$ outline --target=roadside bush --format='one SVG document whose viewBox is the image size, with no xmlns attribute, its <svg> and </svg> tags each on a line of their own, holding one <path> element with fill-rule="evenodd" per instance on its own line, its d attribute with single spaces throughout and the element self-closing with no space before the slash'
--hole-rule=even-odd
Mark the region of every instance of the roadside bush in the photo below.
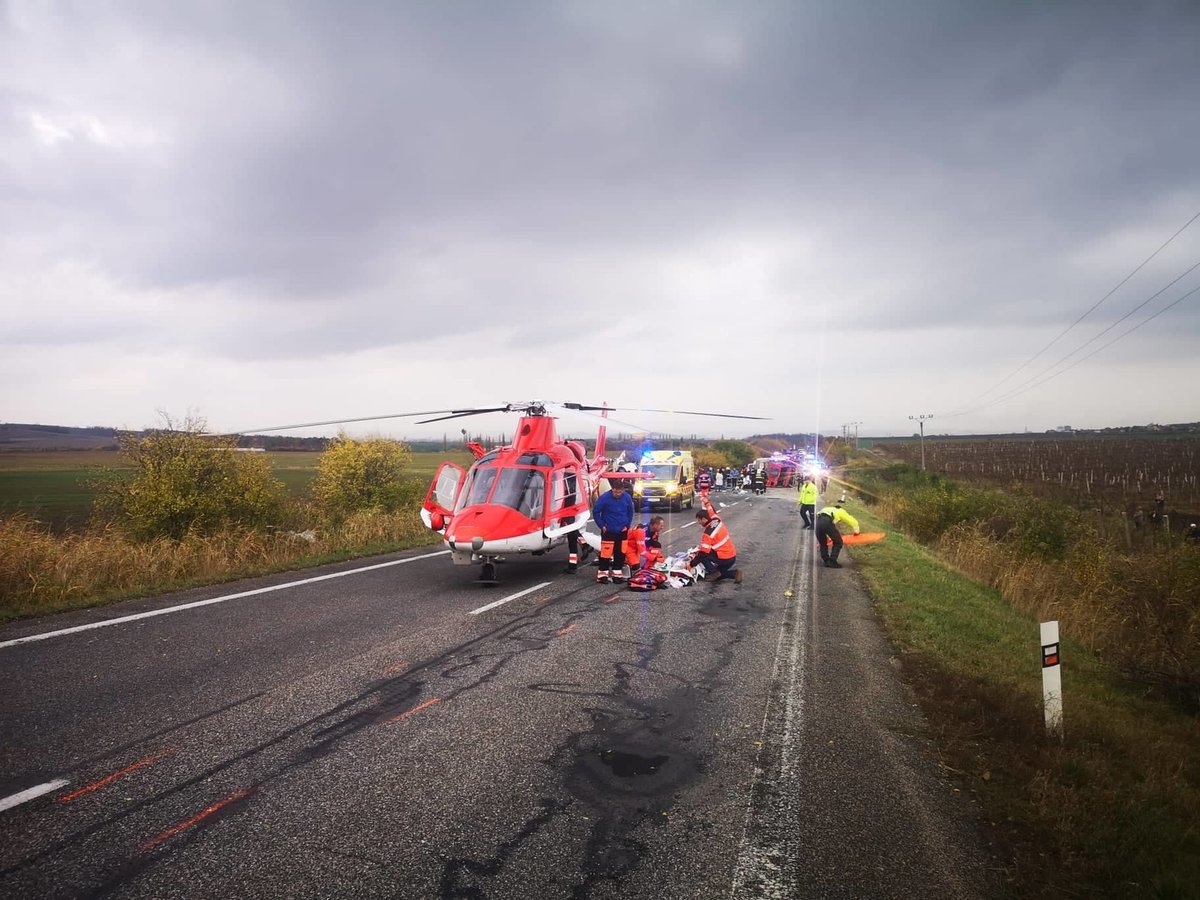
<svg viewBox="0 0 1200 900">
<path fill-rule="evenodd" d="M 119 448 L 135 465 L 132 475 L 103 482 L 96 509 L 139 540 L 162 538 L 181 539 L 190 534 L 210 534 L 233 529 L 261 529 L 279 522 L 287 504 L 287 487 L 273 476 L 268 461 L 259 454 L 236 452 L 236 439 L 204 435 L 204 421 L 190 418 L 177 427 L 168 417 L 163 430 L 144 435 L 125 433 L 118 436 Z"/>
<path fill-rule="evenodd" d="M 740 468 L 754 461 L 758 455 L 753 446 L 744 441 L 724 439 L 713 441 L 710 449 L 723 455 L 727 461 L 725 464 Z"/>
<path fill-rule="evenodd" d="M 724 453 L 708 448 L 697 448 L 692 450 L 695 464 L 698 468 L 728 468 L 730 465 L 730 460 Z"/>
<path fill-rule="evenodd" d="M 421 486 L 403 475 L 411 459 L 411 452 L 404 443 L 379 437 L 357 440 L 341 434 L 321 456 L 316 480 L 313 490 L 314 496 L 324 514 L 333 521 L 342 521 L 355 512 L 369 510 L 395 511 L 415 504 L 421 492 Z"/>
</svg>

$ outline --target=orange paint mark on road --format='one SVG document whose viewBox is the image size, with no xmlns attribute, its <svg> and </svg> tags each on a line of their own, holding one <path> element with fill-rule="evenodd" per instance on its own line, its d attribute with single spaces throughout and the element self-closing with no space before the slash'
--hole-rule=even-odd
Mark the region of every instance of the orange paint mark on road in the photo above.
<svg viewBox="0 0 1200 900">
<path fill-rule="evenodd" d="M 239 791 L 209 806 L 193 817 L 168 829 L 145 843 L 141 847 L 141 852 L 148 852 L 172 837 L 208 818 L 225 807 L 254 793 L 254 789 L 248 788 Z"/>
<path fill-rule="evenodd" d="M 578 623 L 574 623 L 560 630 L 557 634 L 557 636 L 562 636 L 568 633 L 573 630 L 577 627 Z"/>
<path fill-rule="evenodd" d="M 386 721 L 388 724 L 400 721 L 406 718 L 416 714 L 442 701 L 442 698 L 432 698 L 411 709 L 392 718 Z"/>
<path fill-rule="evenodd" d="M 611 604 L 617 602 L 620 596 L 619 594 L 615 594 L 603 601 L 606 604 Z"/>
<path fill-rule="evenodd" d="M 407 668 L 409 664 L 407 660 L 402 660 L 402 661 L 384 670 L 383 675 L 390 675 L 395 674 Z"/>
<path fill-rule="evenodd" d="M 58 803 L 66 803 L 104 787 L 122 777 L 155 762 L 176 752 L 173 748 L 138 761 L 118 771 L 58 799 Z"/>
</svg>

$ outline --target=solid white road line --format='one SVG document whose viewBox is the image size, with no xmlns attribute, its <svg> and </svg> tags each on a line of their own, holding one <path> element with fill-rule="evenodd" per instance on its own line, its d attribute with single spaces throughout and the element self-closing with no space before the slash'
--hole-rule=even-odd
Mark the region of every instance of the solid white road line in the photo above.
<svg viewBox="0 0 1200 900">
<path fill-rule="evenodd" d="M 512 600 L 533 592 L 550 585 L 552 582 L 546 582 L 534 586 L 493 602 L 469 612 L 468 615 L 477 615 L 497 607 Z"/>
<path fill-rule="evenodd" d="M 7 810 L 65 786 L 70 782 L 64 779 L 56 779 L 56 780 L 35 786 L 4 798 L 0 800 L 0 812 Z"/>
<path fill-rule="evenodd" d="M 0 649 L 16 645 L 139 620 L 242 598 L 346 576 L 448 554 L 449 550 L 436 552 L 309 578 L 184 604 L 146 612 L 23 637 L 0 642 Z"/>
</svg>

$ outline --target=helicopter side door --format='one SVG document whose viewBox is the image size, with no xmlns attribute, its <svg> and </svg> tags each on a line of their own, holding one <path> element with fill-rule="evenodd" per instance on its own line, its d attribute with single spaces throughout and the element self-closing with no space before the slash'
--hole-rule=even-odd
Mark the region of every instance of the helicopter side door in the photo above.
<svg viewBox="0 0 1200 900">
<path fill-rule="evenodd" d="M 436 531 L 442 531 L 446 523 L 452 516 L 465 480 L 465 470 L 453 462 L 443 462 L 437 471 L 423 504 L 422 517 L 426 521 L 426 525 Z"/>
<path fill-rule="evenodd" d="M 547 538 L 556 539 L 570 531 L 580 529 L 590 516 L 584 480 L 578 468 L 574 464 L 554 469 L 551 476 L 551 503 L 544 533 Z"/>
</svg>

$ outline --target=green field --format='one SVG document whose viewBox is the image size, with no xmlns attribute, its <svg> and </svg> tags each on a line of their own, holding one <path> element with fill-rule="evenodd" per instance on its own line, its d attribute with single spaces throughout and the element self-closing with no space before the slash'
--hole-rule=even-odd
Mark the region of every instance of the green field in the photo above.
<svg viewBox="0 0 1200 900">
<path fill-rule="evenodd" d="M 129 461 L 117 451 L 83 451 L 15 452 L 0 454 L 0 515 L 25 513 L 49 525 L 56 531 L 80 527 L 88 521 L 97 491 L 95 482 L 131 471 Z M 305 497 L 316 474 L 320 454 L 313 452 L 267 452 L 267 456 L 276 474 L 295 497 Z M 472 460 L 469 452 L 451 451 L 445 454 L 429 452 L 414 454 L 407 474 L 423 481 L 429 481 L 442 460 L 451 460 L 465 466 Z"/>
</svg>

